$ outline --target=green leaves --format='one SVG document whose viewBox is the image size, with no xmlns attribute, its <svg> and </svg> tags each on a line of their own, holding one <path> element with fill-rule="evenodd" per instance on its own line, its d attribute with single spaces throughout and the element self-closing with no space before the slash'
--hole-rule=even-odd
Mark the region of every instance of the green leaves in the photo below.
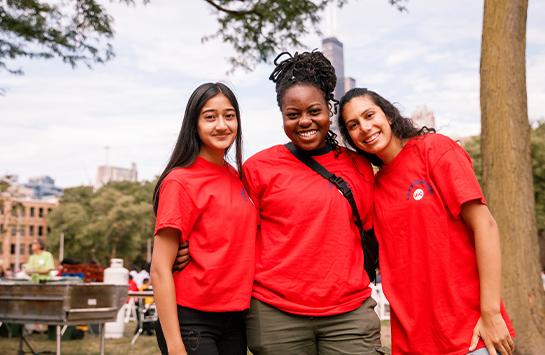
<svg viewBox="0 0 545 355">
<path fill-rule="evenodd" d="M 101 39 L 112 39 L 114 32 L 111 26 L 114 20 L 96 0 L 66 0 L 54 2 L 39 0 L 7 0 L 0 2 L 0 70 L 6 70 L 13 74 L 20 75 L 24 72 L 19 68 L 7 68 L 5 59 L 16 59 L 20 57 L 49 59 L 55 57 L 59 57 L 66 63 L 74 67 L 80 62 L 90 67 L 92 63 L 102 63 L 114 57 L 112 46 L 108 43 L 101 44 Z M 133 3 L 133 0 L 119 0 L 128 4 Z"/>
<path fill-rule="evenodd" d="M 13 74 L 22 75 L 22 68 L 7 68 L 6 59 L 15 59 L 22 57 L 48 59 L 58 57 L 74 68 L 79 62 L 89 67 L 94 63 L 104 63 L 115 56 L 112 46 L 107 41 L 115 35 L 112 26 L 114 20 L 96 0 L 59 0 L 55 2 L 43 0 L 0 0 L 0 70 L 6 70 Z M 341 7 L 350 0 L 203 0 L 210 5 L 219 25 L 218 32 L 202 37 L 203 42 L 216 38 L 232 45 L 237 55 L 227 59 L 232 66 L 231 72 L 238 68 L 250 71 L 260 62 L 269 62 L 274 56 L 290 47 L 295 48 L 307 48 L 300 39 L 311 32 L 320 34 L 319 24 L 321 20 L 320 12 L 330 3 Z M 400 11 L 407 11 L 402 4 L 409 0 L 387 0 Z M 118 0 L 127 4 L 134 4 L 134 0 Z M 143 0 L 144 5 L 151 0 Z"/>
<path fill-rule="evenodd" d="M 542 118 L 533 124 L 534 128 L 530 130 L 531 142 L 531 152 L 532 164 L 533 182 L 535 198 L 535 206 L 537 230 L 540 235 L 545 231 L 545 118 Z M 473 167 L 479 183 L 481 183 L 482 175 L 482 162 L 480 136 L 474 136 L 463 142 L 463 147 L 468 153 L 472 159 Z"/>
<path fill-rule="evenodd" d="M 60 240 L 59 236 L 62 229 L 69 229 L 65 234 L 65 256 L 84 262 L 96 258 L 102 263 L 108 263 L 109 259 L 115 257 L 122 258 L 126 261 L 137 259 L 149 236 L 153 234 L 155 219 L 151 201 L 154 182 L 119 182 L 109 183 L 94 193 L 88 187 L 81 187 L 66 189 L 58 207 L 53 210 L 50 215 L 50 225 L 51 231 L 48 236 L 48 242 L 53 253 L 58 252 Z"/>
<path fill-rule="evenodd" d="M 531 149 L 532 163 L 533 179 L 535 199 L 536 221 L 537 229 L 540 235 L 545 231 L 545 118 L 543 118 L 536 122 L 536 128 L 531 131 Z"/>
</svg>

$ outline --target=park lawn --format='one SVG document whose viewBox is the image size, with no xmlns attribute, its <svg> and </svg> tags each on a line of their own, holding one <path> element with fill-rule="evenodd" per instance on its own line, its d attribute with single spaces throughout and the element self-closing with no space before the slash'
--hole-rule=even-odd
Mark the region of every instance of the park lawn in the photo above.
<svg viewBox="0 0 545 355">
<path fill-rule="evenodd" d="M 123 338 L 119 339 L 105 339 L 105 354 L 110 355 L 133 355 L 161 354 L 157 345 L 155 336 L 140 335 L 136 342 L 133 350 L 131 350 L 131 341 L 134 335 L 134 331 L 137 323 L 133 322 L 126 325 Z M 61 351 L 62 355 L 100 355 L 100 340 L 98 335 L 93 336 L 86 332 L 83 340 L 70 340 L 61 342 Z M 34 334 L 27 337 L 28 342 L 35 352 L 51 351 L 52 355 L 56 353 L 56 341 L 49 340 L 47 334 Z M 8 355 L 16 355 L 19 348 L 20 338 L 0 338 L 0 353 Z M 30 349 L 23 342 L 23 351 L 30 353 Z"/>
<path fill-rule="evenodd" d="M 161 354 L 157 345 L 155 336 L 140 335 L 136 342 L 133 350 L 131 350 L 131 341 L 134 335 L 136 323 L 132 322 L 126 325 L 123 338 L 119 339 L 105 339 L 105 354 L 110 355 L 146 355 Z M 63 355 L 100 355 L 100 340 L 97 334 L 94 338 L 88 333 L 85 333 L 83 340 L 76 340 L 62 341 L 61 346 L 61 351 Z M 34 351 L 38 353 L 49 350 L 52 354 L 56 354 L 56 341 L 49 340 L 47 334 L 34 334 L 27 337 L 28 342 Z M 19 348 L 19 338 L 0 338 L 0 354 L 12 355 L 16 355 Z M 390 321 L 382 321 L 382 344 L 389 347 L 391 346 L 390 333 Z M 30 352 L 26 344 L 23 344 L 23 351 Z"/>
</svg>

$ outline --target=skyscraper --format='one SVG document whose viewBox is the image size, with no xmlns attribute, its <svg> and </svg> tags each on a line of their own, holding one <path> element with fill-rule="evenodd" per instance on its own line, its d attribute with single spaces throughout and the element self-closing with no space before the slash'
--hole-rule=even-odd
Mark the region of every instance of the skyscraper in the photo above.
<svg viewBox="0 0 545 355">
<path fill-rule="evenodd" d="M 326 9 L 325 18 L 326 29 L 325 31 L 326 37 L 322 41 L 322 51 L 324 55 L 333 65 L 337 78 L 337 82 L 334 94 L 334 99 L 339 100 L 349 90 L 355 87 L 355 79 L 349 77 L 345 77 L 344 66 L 344 54 L 343 43 L 337 39 L 337 7 L 333 4 L 329 4 Z M 339 135 L 337 120 L 337 115 L 332 116 L 333 122 L 330 128 L 332 130 L 338 135 Z"/>
<path fill-rule="evenodd" d="M 322 51 L 325 57 L 330 60 L 335 70 L 337 78 L 337 82 L 334 94 L 335 99 L 339 100 L 346 92 L 355 87 L 355 79 L 349 77 L 345 77 L 344 70 L 344 55 L 343 44 L 336 37 L 332 36 L 333 37 L 328 37 L 322 40 Z M 337 115 L 334 115 L 332 124 L 330 129 L 334 131 L 337 135 L 339 134 L 337 120 Z"/>
</svg>

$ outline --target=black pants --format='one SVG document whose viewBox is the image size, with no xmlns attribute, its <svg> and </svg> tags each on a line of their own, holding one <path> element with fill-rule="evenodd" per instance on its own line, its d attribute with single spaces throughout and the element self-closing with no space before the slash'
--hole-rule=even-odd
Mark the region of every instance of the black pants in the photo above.
<svg viewBox="0 0 545 355">
<path fill-rule="evenodd" d="M 184 307 L 178 305 L 177 308 L 180 327 L 180 331 L 184 345 L 189 355 L 247 355 L 247 346 L 244 317 L 242 311 L 236 312 L 208 312 L 196 310 Z M 168 348 L 161 327 L 159 319 L 155 324 L 156 335 L 159 347 L 163 355 L 168 355 Z"/>
</svg>

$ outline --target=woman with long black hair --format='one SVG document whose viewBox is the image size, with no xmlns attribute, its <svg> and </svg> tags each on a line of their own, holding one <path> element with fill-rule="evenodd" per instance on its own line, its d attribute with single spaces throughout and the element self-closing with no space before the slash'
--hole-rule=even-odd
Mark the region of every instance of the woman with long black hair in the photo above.
<svg viewBox="0 0 545 355">
<path fill-rule="evenodd" d="M 207 83 L 198 87 L 191 96 L 187 105 L 180 133 L 169 163 L 160 177 L 154 192 L 154 209 L 157 217 L 151 274 L 159 321 L 156 326 L 158 341 L 162 354 L 194 354 L 245 355 L 247 351 L 243 310 L 248 308 L 254 275 L 255 241 L 257 225 L 257 213 L 243 185 L 244 177 L 242 169 L 242 137 L 239 107 L 235 95 L 227 86 L 221 83 Z M 192 261 L 181 271 L 172 273 L 172 266 L 176 257 L 179 243 L 188 241 Z M 234 141 L 237 170 L 227 163 L 225 158 Z"/>
</svg>

